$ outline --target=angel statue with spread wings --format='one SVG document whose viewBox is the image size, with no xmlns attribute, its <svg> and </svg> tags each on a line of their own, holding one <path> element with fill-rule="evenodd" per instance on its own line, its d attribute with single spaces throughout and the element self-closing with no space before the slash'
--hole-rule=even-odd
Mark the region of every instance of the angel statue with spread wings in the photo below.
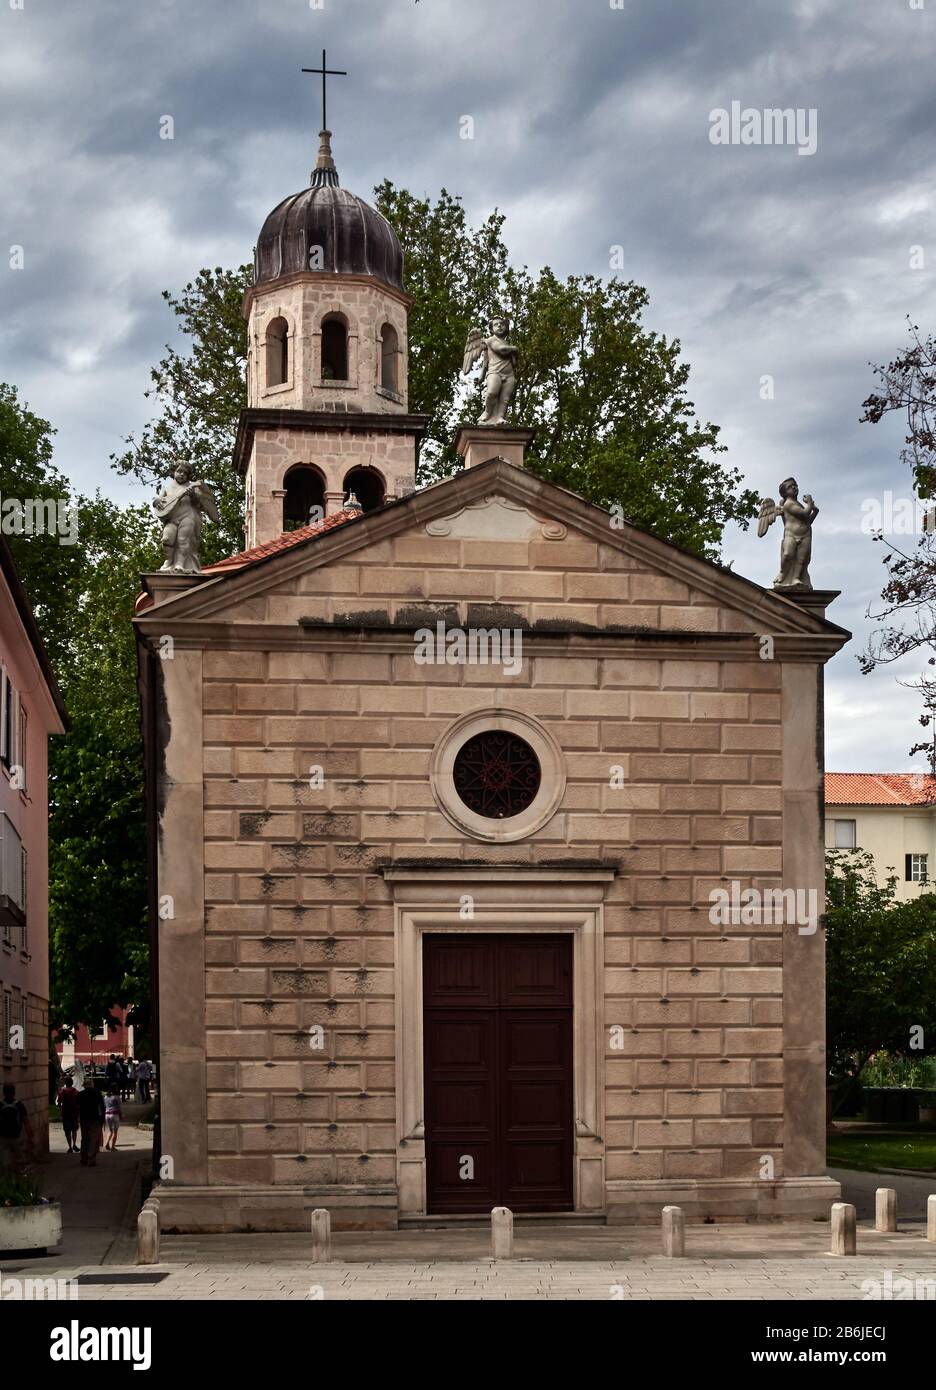
<svg viewBox="0 0 936 1390">
<path fill-rule="evenodd" d="M 191 465 L 186 461 L 180 461 L 175 468 L 172 478 L 152 503 L 156 516 L 163 525 L 162 543 L 165 559 L 161 569 L 175 573 L 199 573 L 201 569 L 199 553 L 203 512 L 216 524 L 221 522 L 215 495 L 204 481 L 193 481 Z"/>
<path fill-rule="evenodd" d="M 509 326 L 506 317 L 499 316 L 492 319 L 490 336 L 485 337 L 481 329 L 474 327 L 470 328 L 464 354 L 463 373 L 466 377 L 480 360 L 484 359 L 484 411 L 478 422 L 482 425 L 501 425 L 505 423 L 507 411 L 516 388 L 515 368 L 519 350 L 507 341 Z"/>
<path fill-rule="evenodd" d="M 758 536 L 763 537 L 776 519 L 781 516 L 784 524 L 780 570 L 773 584 L 774 589 L 812 589 L 808 568 L 811 555 L 811 527 L 819 511 L 809 494 L 805 494 L 801 504 L 798 499 L 798 485 L 795 479 L 789 477 L 779 485 L 780 504 L 768 498 L 762 499 L 758 519 Z"/>
</svg>

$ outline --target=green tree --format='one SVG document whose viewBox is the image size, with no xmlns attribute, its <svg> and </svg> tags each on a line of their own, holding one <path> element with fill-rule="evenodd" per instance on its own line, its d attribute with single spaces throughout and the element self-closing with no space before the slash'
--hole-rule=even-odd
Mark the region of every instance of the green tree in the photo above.
<svg viewBox="0 0 936 1390">
<path fill-rule="evenodd" d="M 70 733 L 49 743 L 50 1025 L 69 1031 L 81 1022 L 97 1028 L 113 1004 L 135 1004 L 144 1023 L 149 1009 L 142 759 L 131 619 L 139 572 L 160 562 L 157 529 L 147 508 L 121 508 L 104 498 L 79 496 L 52 463 L 52 427 L 19 402 L 15 389 L 0 383 L 0 495 L 7 499 L 57 499 L 77 518 L 77 544 L 61 544 L 68 538 L 39 532 L 7 534 L 21 580 L 32 605 L 72 722 Z"/>
<path fill-rule="evenodd" d="M 81 545 L 59 544 L 44 534 L 25 534 L 10 507 L 33 499 L 54 501 L 71 510 L 75 503 L 68 481 L 52 464 L 54 429 L 20 402 L 15 387 L 0 382 L 0 495 L 4 500 L 2 529 L 33 609 L 60 684 L 64 685 L 73 669 L 75 656 L 74 634 L 67 624 L 56 623 L 56 613 L 77 604 L 88 565 Z"/>
<path fill-rule="evenodd" d="M 717 426 L 699 422 L 687 394 L 689 366 L 680 359 L 680 343 L 651 332 L 641 323 L 648 296 L 637 284 L 582 275 L 560 281 L 548 267 L 535 274 L 511 267 L 503 235 L 504 216 L 495 210 L 476 229 L 470 226 L 460 200 L 443 188 L 437 200 L 420 199 L 386 181 L 375 190 L 377 207 L 395 228 L 403 246 L 405 287 L 413 299 L 409 339 L 409 406 L 431 417 L 417 480 L 423 485 L 460 467 L 452 442 L 458 424 L 478 419 L 481 385 L 460 375 L 468 327 L 487 324 L 497 308 L 507 311 L 521 356 L 514 419 L 536 430 L 529 460 L 530 469 L 690 550 L 717 558 L 725 523 L 734 520 L 745 526 L 756 510 L 756 494 L 741 487 L 741 473 L 721 466 Z M 245 402 L 246 329 L 239 307 L 253 270 L 244 265 L 235 271 L 203 270 L 177 299 L 165 292 L 189 347 L 170 347 L 151 375 L 159 413 L 115 461 L 116 468 L 153 484 L 165 477 L 175 459 L 186 456 L 219 493 L 224 526 L 206 530 L 206 554 L 210 558 L 242 548 L 242 486 L 230 463 L 239 410 Z"/>
<path fill-rule="evenodd" d="M 146 1028 L 150 1012 L 149 958 L 146 907 L 146 849 L 142 750 L 132 618 L 140 571 L 158 565 L 159 547 L 153 520 L 144 507 L 119 508 L 99 497 L 81 507 L 89 565 L 78 612 L 73 616 L 79 630 L 77 667 L 64 692 L 73 727 L 66 738 L 53 740 L 50 761 L 50 919 L 51 985 L 50 1016 L 53 1026 L 68 1028 L 79 1022 L 97 1025 L 114 1004 L 135 1006 L 132 1022 Z"/>
<path fill-rule="evenodd" d="M 680 360 L 680 344 L 645 329 L 640 319 L 649 301 L 646 291 L 632 282 L 573 276 L 560 282 L 547 266 L 534 278 L 527 270 L 506 272 L 503 299 L 514 328 L 511 336 L 521 349 L 515 412 L 517 420 L 536 430 L 528 462 L 531 470 L 605 508 L 616 508 L 629 520 L 685 548 L 716 559 L 725 524 L 732 519 L 745 525 L 756 509 L 756 494 L 739 488 L 742 474 L 719 465 L 718 427 L 699 423 L 686 393 L 690 366 Z"/>
<path fill-rule="evenodd" d="M 443 188 L 434 204 L 384 180 L 375 190 L 375 206 L 395 229 L 404 251 L 404 285 L 413 302 L 409 322 L 409 409 L 430 416 L 420 482 L 452 472 L 458 462 L 451 443 L 457 424 L 471 417 L 467 388 L 460 376 L 468 330 L 473 323 L 487 321 L 497 308 L 509 262 L 502 236 L 504 216 L 495 210 L 477 229 L 470 228 L 461 200 Z"/>
<path fill-rule="evenodd" d="M 124 453 L 111 457 L 116 470 L 150 484 L 162 484 L 180 458 L 191 461 L 196 476 L 210 483 L 218 500 L 222 525 L 205 527 L 202 543 L 202 563 L 208 563 L 241 550 L 244 544 L 243 515 L 243 485 L 231 462 L 240 410 L 247 404 L 246 377 L 248 333 L 241 309 L 244 292 L 252 280 L 253 265 L 243 265 L 235 270 L 203 269 L 178 297 L 165 290 L 162 295 L 176 316 L 189 349 L 183 353 L 167 344 L 165 357 L 150 372 L 152 385 L 145 395 L 158 403 L 158 415 L 144 426 L 139 438 L 128 437 Z"/>
<path fill-rule="evenodd" d="M 890 877 L 882 887 L 876 880 L 873 856 L 863 851 L 831 851 L 827 857 L 826 891 L 827 993 L 827 1046 L 830 1069 L 838 1085 L 839 1104 L 851 1092 L 868 1060 L 879 1050 L 910 1056 L 911 1028 L 922 1026 L 924 1039 L 936 1037 L 936 894 L 928 892 L 907 902 L 896 900 L 896 877 Z"/>
</svg>

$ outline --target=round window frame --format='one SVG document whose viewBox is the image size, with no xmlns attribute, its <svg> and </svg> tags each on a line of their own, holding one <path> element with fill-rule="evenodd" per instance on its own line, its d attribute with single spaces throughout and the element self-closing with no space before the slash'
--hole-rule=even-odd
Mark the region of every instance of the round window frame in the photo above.
<svg viewBox="0 0 936 1390">
<path fill-rule="evenodd" d="M 430 763 L 430 786 L 438 808 L 450 823 L 471 838 L 490 843 L 508 843 L 527 838 L 542 828 L 557 811 L 565 792 L 566 776 L 561 749 L 551 733 L 532 718 L 516 711 L 491 708 L 465 714 L 449 726 L 436 745 Z M 461 747 L 476 735 L 495 730 L 509 732 L 521 738 L 531 747 L 540 765 L 540 786 L 529 806 L 515 816 L 494 820 L 474 812 L 462 800 L 454 784 L 454 764 Z"/>
</svg>

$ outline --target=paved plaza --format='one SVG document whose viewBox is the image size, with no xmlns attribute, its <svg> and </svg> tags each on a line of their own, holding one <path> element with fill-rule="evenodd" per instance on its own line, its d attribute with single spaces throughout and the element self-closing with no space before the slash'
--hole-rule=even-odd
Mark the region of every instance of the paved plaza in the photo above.
<svg viewBox="0 0 936 1390">
<path fill-rule="evenodd" d="M 136 1265 L 135 1222 L 142 1170 L 148 1166 L 151 1135 L 126 1124 L 117 1153 L 100 1155 L 94 1169 L 82 1169 L 76 1158 L 65 1153 L 59 1130 L 53 1130 L 53 1154 L 42 1170 L 46 1191 L 63 1202 L 64 1232 L 62 1248 L 44 1258 L 0 1260 L 0 1280 L 55 1279 L 58 1295 L 79 1300 L 526 1300 L 871 1300 L 877 1290 L 885 1296 L 936 1299 L 936 1244 L 927 1242 L 924 1218 L 928 1192 L 936 1189 L 936 1180 L 833 1171 L 859 1212 L 858 1256 L 841 1258 L 829 1255 L 831 1230 L 828 1222 L 689 1225 L 684 1259 L 663 1258 L 659 1227 L 578 1225 L 572 1220 L 540 1225 L 517 1220 L 514 1260 L 495 1262 L 490 1258 L 490 1231 L 482 1224 L 376 1233 L 335 1232 L 329 1264 L 312 1263 L 310 1234 L 163 1235 L 158 1266 Z M 874 1188 L 885 1184 L 898 1188 L 900 1229 L 894 1234 L 875 1233 L 871 1219 Z M 13 1297 L 14 1284 L 0 1284 L 3 1299 Z"/>
<path fill-rule="evenodd" d="M 333 1238 L 334 1263 L 313 1266 L 308 1259 L 309 1240 L 303 1235 L 164 1237 L 161 1265 L 135 1273 L 167 1276 L 149 1287 L 103 1284 L 81 1289 L 81 1298 L 237 1299 L 416 1300 L 480 1299 L 695 1300 L 862 1300 L 870 1291 L 864 1280 L 877 1280 L 886 1291 L 900 1279 L 930 1281 L 920 1287 L 936 1301 L 936 1246 L 926 1242 L 923 1227 L 884 1236 L 861 1227 L 858 1256 L 845 1259 L 829 1256 L 829 1223 L 788 1226 L 709 1225 L 688 1228 L 686 1259 L 667 1259 L 659 1254 L 659 1232 L 656 1228 L 517 1227 L 514 1261 L 493 1262 L 487 1230 L 341 1234 Z"/>
<path fill-rule="evenodd" d="M 829 1223 L 787 1225 L 702 1225 L 688 1228 L 686 1259 L 666 1259 L 661 1255 L 659 1230 L 648 1227 L 517 1226 L 514 1260 L 493 1262 L 486 1229 L 335 1234 L 332 1263 L 312 1264 L 309 1237 L 301 1233 L 163 1237 L 159 1266 L 138 1267 L 116 1249 L 103 1264 L 81 1264 L 60 1253 L 41 1260 L 0 1262 L 0 1275 L 67 1280 L 68 1295 L 83 1300 L 119 1299 L 352 1300 L 544 1299 L 633 1300 L 861 1300 L 875 1296 L 875 1281 L 885 1297 L 914 1296 L 936 1300 L 936 1246 L 927 1242 L 922 1224 L 912 1224 L 892 1235 L 877 1234 L 865 1224 L 859 1227 L 859 1255 L 841 1259 L 829 1255 Z"/>
</svg>

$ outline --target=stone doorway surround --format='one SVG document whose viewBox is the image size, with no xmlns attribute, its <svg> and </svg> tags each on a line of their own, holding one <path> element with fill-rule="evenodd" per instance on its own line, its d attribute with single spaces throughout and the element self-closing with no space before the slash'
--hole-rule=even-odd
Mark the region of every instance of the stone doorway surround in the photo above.
<svg viewBox="0 0 936 1390">
<path fill-rule="evenodd" d="M 571 933 L 573 937 L 573 1083 L 574 1113 L 573 1210 L 598 1216 L 605 1212 L 603 910 L 605 889 L 617 872 L 613 865 L 545 866 L 437 864 L 386 867 L 383 874 L 393 893 L 395 911 L 396 1111 L 399 1218 L 423 1216 L 427 1211 L 424 1098 L 422 939 L 425 933 Z"/>
</svg>

